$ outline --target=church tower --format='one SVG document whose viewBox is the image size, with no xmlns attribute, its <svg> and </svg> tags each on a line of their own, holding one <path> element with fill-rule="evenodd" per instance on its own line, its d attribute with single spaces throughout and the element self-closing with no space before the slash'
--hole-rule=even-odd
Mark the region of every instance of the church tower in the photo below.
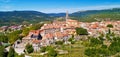
<svg viewBox="0 0 120 57">
<path fill-rule="evenodd" d="M 68 11 L 66 11 L 66 19 L 65 17 L 66 26 L 68 26 L 68 22 L 69 16 L 68 15 Z"/>
<path fill-rule="evenodd" d="M 66 22 L 69 17 L 68 14 L 68 10 L 66 13 Z"/>
</svg>

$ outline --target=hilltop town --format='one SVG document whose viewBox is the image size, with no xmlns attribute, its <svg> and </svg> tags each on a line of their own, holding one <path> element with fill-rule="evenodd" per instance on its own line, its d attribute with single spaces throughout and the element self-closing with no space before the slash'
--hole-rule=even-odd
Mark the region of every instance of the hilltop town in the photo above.
<svg viewBox="0 0 120 57">
<path fill-rule="evenodd" d="M 120 28 L 119 30 L 120 26 L 120 21 L 111 21 L 107 20 L 109 21 L 93 22 L 80 22 L 76 20 L 70 19 L 68 13 L 68 12 L 67 10 L 65 20 L 61 21 L 54 20 L 52 23 L 44 23 L 39 29 L 35 30 L 31 30 L 23 37 L 22 37 L 21 41 L 20 39 L 16 39 L 16 41 L 11 44 L 9 41 L 8 44 L 9 44 L 14 48 L 16 53 L 21 54 L 26 54 L 26 45 L 28 44 L 32 45 L 33 49 L 33 52 L 39 52 L 42 48 L 43 47 L 52 46 L 50 45 L 55 45 L 57 44 L 55 43 L 60 41 L 64 43 L 62 44 L 69 45 L 73 43 L 81 40 L 86 40 L 90 38 L 88 37 L 97 37 L 101 36 L 101 34 L 105 35 L 110 32 L 114 32 L 114 34 L 119 35 L 120 33 Z M 9 33 L 11 33 L 15 31 L 22 30 L 22 27 L 28 27 L 25 25 L 17 25 L 15 26 L 3 26 L 0 28 L 0 32 Z M 87 30 L 87 32 L 88 34 L 83 35 L 76 33 L 79 32 L 75 29 L 77 28 L 82 28 L 86 30 Z M 6 49 L 8 52 L 10 48 L 10 46 L 7 46 Z M 64 51 L 63 49 L 63 55 L 65 52 L 65 54 L 69 53 L 68 51 Z M 6 43 L 2 42 L 1 41 L 1 45 L 3 45 Z M 42 53 L 43 55 L 47 53 Z M 28 25 L 31 26 L 32 26 L 32 24 Z M 8 32 L 5 32 L 6 31 Z M 73 40 L 70 40 L 71 39 Z"/>
</svg>

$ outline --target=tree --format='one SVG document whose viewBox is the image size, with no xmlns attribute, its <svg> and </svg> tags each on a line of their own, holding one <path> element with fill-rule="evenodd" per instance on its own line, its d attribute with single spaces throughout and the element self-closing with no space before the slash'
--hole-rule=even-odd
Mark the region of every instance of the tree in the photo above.
<svg viewBox="0 0 120 57">
<path fill-rule="evenodd" d="M 28 53 L 32 53 L 34 50 L 33 46 L 32 45 L 28 43 L 25 48 Z"/>
<path fill-rule="evenodd" d="M 57 52 L 53 49 L 52 49 L 48 51 L 48 56 L 51 57 L 56 57 L 57 56 Z"/>
<path fill-rule="evenodd" d="M 71 44 L 75 44 L 75 41 L 71 41 Z"/>
<path fill-rule="evenodd" d="M 108 24 L 107 27 L 109 28 L 113 28 L 113 25 L 112 24 Z"/>
<path fill-rule="evenodd" d="M 107 47 L 107 45 L 102 45 L 101 48 L 106 49 Z"/>
<path fill-rule="evenodd" d="M 51 46 L 47 46 L 46 49 L 46 51 L 48 51 L 54 48 Z"/>
<path fill-rule="evenodd" d="M 23 28 L 23 33 L 22 31 L 23 36 L 27 36 L 29 33 L 30 29 L 28 28 Z"/>
<path fill-rule="evenodd" d="M 88 35 L 87 29 L 81 28 L 76 28 L 76 33 L 79 35 Z"/>
<path fill-rule="evenodd" d="M 30 28 L 30 30 L 37 30 L 41 28 L 42 25 L 43 27 L 43 24 L 33 24 Z"/>
<path fill-rule="evenodd" d="M 95 46 L 101 44 L 103 44 L 103 41 L 98 40 L 100 39 L 95 38 L 91 38 L 90 40 L 90 44 L 91 46 Z"/>
<path fill-rule="evenodd" d="M 4 34 L 2 35 L 0 35 L 0 41 L 6 43 L 8 43 L 8 37 Z"/>
<path fill-rule="evenodd" d="M 13 44 L 18 38 L 19 40 L 20 35 L 22 32 L 22 30 L 19 30 L 15 31 L 6 35 L 8 36 L 6 37 L 10 37 L 8 39 L 11 44 Z"/>
<path fill-rule="evenodd" d="M 5 57 L 4 54 L 5 56 L 4 50 L 6 49 L 2 46 L 0 46 L 0 57 Z"/>
<path fill-rule="evenodd" d="M 70 44 L 74 44 L 75 43 L 75 39 L 72 37 L 73 38 L 69 38 L 68 41 L 72 43 Z"/>
<path fill-rule="evenodd" d="M 96 49 L 94 48 L 90 48 L 92 49 L 89 48 L 87 49 L 86 49 L 84 54 L 88 56 L 94 56 L 92 55 L 96 54 Z"/>
<path fill-rule="evenodd" d="M 41 52 L 45 52 L 46 51 L 46 47 L 41 47 L 40 50 Z"/>
<path fill-rule="evenodd" d="M 10 47 L 9 52 L 7 57 L 15 57 L 16 52 L 15 51 L 13 47 Z"/>
<path fill-rule="evenodd" d="M 68 41 L 70 42 L 74 40 L 74 38 L 69 38 Z"/>
<path fill-rule="evenodd" d="M 59 45 L 63 45 L 64 42 L 62 41 L 56 41 L 55 44 Z"/>
<path fill-rule="evenodd" d="M 110 28 L 113 28 L 113 25 L 112 24 L 108 24 L 107 27 L 109 28 L 108 31 L 109 35 L 111 32 Z"/>
</svg>

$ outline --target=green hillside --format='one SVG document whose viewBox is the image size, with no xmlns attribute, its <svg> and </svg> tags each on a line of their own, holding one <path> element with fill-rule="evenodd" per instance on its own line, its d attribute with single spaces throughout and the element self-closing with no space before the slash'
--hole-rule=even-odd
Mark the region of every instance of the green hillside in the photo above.
<svg viewBox="0 0 120 57">
<path fill-rule="evenodd" d="M 1 11 L 0 14 L 0 26 L 7 25 L 11 25 L 16 24 L 14 25 L 21 24 L 32 23 L 36 23 L 42 21 L 49 21 L 54 18 L 50 17 L 45 13 L 40 12 L 36 11 L 9 11 L 5 12 Z"/>
<path fill-rule="evenodd" d="M 114 9 L 100 10 L 93 10 L 80 13 L 81 12 L 77 13 L 79 12 L 75 13 L 73 13 L 74 15 L 73 14 L 71 18 L 76 19 L 80 21 L 91 22 L 96 21 L 109 20 L 120 20 L 120 9 L 118 8 L 116 8 Z M 85 14 L 83 15 L 81 17 L 81 14 Z"/>
<path fill-rule="evenodd" d="M 9 12 L 0 11 L 0 26 L 7 25 L 14 25 L 15 23 L 15 25 L 19 24 L 23 24 L 36 23 L 43 21 L 53 21 L 53 20 L 58 18 L 61 17 L 65 17 L 65 13 L 51 13 L 47 14 L 49 13 L 44 13 L 36 11 L 7 11 Z M 76 19 L 80 21 L 87 22 L 99 21 L 104 20 L 110 19 L 111 20 L 120 20 L 120 8 L 112 8 L 114 9 L 109 9 L 97 10 L 93 10 L 81 11 L 75 12 L 71 14 L 69 14 L 70 18 L 72 19 Z"/>
</svg>

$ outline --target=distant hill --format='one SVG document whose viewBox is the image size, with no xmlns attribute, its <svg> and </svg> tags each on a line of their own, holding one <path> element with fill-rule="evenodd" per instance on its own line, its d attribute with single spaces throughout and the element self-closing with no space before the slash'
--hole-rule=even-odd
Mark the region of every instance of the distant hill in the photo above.
<svg viewBox="0 0 120 57">
<path fill-rule="evenodd" d="M 5 25 L 18 24 L 35 23 L 42 21 L 51 21 L 58 18 L 59 17 L 65 17 L 66 13 L 51 13 L 47 14 L 49 13 L 44 13 L 36 11 L 11 11 L 3 12 L 5 11 L 0 11 L 0 26 Z M 96 10 L 91 10 L 81 11 L 75 12 L 71 14 L 69 14 L 70 18 L 72 19 L 76 19 L 80 21 L 92 22 L 93 21 L 98 21 L 106 19 L 116 20 L 120 20 L 120 8 L 112 8 L 114 9 L 110 9 Z"/>
<path fill-rule="evenodd" d="M 11 19 L 15 19 L 17 18 L 20 19 L 18 18 L 25 19 L 30 19 L 39 18 L 48 17 L 48 15 L 44 13 L 35 11 L 9 11 L 7 12 L 0 12 L 0 19 L 7 19 L 5 20 L 9 19 L 7 20 Z"/>
<path fill-rule="evenodd" d="M 66 13 L 49 13 L 48 15 L 52 17 L 65 17 L 66 15 Z"/>
<path fill-rule="evenodd" d="M 28 22 L 37 22 L 41 21 L 50 20 L 50 16 L 49 18 L 48 14 L 36 11 L 8 11 L 6 12 L 0 11 L 0 25 L 5 25 L 14 23 L 15 24 L 21 23 L 25 21 Z"/>
<path fill-rule="evenodd" d="M 110 12 L 120 12 L 120 8 L 111 8 L 113 9 L 109 9 L 97 10 L 92 10 L 80 11 L 72 13 L 71 16 L 80 16 L 78 17 L 83 16 L 84 16 L 88 15 L 101 13 Z"/>
<path fill-rule="evenodd" d="M 80 11 L 70 14 L 70 16 L 74 19 L 76 19 L 82 21 L 90 22 L 95 21 L 99 21 L 108 19 L 113 20 L 120 20 L 120 8 L 114 8 L 112 9 L 97 10 L 92 10 L 84 11 Z"/>
</svg>

